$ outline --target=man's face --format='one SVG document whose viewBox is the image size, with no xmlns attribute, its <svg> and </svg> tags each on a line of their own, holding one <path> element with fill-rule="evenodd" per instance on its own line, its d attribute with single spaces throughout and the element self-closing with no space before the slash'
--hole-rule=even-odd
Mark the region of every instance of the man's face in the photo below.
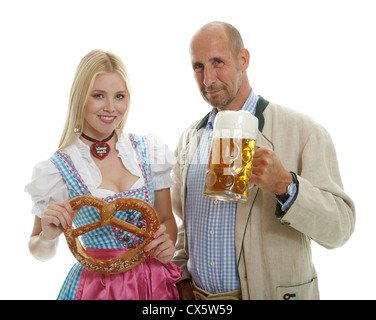
<svg viewBox="0 0 376 320">
<path fill-rule="evenodd" d="M 238 58 L 234 57 L 229 48 L 227 35 L 223 32 L 206 30 L 195 36 L 191 44 L 191 56 L 192 66 L 195 73 L 195 77 L 202 95 L 207 102 L 214 107 L 221 108 L 222 110 L 231 109 L 242 83 L 242 72 L 240 71 Z"/>
</svg>

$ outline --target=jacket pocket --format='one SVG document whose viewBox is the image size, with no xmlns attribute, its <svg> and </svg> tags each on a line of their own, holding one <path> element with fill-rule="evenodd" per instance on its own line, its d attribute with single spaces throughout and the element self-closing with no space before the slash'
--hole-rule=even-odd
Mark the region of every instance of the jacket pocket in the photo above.
<svg viewBox="0 0 376 320">
<path fill-rule="evenodd" d="M 276 288 L 277 292 L 276 291 L 276 296 L 277 300 L 319 300 L 319 294 L 317 276 L 309 282 L 294 286 L 280 286 Z"/>
</svg>

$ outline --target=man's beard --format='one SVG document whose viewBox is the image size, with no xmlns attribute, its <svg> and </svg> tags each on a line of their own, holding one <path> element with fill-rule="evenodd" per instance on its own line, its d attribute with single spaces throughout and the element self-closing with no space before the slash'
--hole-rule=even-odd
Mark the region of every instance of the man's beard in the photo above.
<svg viewBox="0 0 376 320">
<path fill-rule="evenodd" d="M 238 93 L 241 87 L 242 82 L 241 73 L 238 74 L 236 93 L 235 91 L 232 95 L 225 85 L 217 86 L 208 86 L 207 88 L 205 85 L 201 91 L 201 93 L 205 101 L 206 101 L 212 106 L 221 109 L 226 107 L 227 106 L 234 100 Z M 211 97 L 211 98 L 207 96 L 207 92 L 212 91 L 219 90 L 220 88 L 221 90 L 218 95 L 218 97 Z"/>
<path fill-rule="evenodd" d="M 228 92 L 227 88 L 224 87 L 220 88 L 214 88 L 212 86 L 208 87 L 205 87 L 202 92 L 202 95 L 205 101 L 209 103 L 212 107 L 222 108 L 229 104 L 229 103 L 234 99 L 230 97 L 230 93 Z M 208 95 L 207 91 L 214 90 L 218 90 L 221 89 L 217 96 L 212 96 Z"/>
</svg>

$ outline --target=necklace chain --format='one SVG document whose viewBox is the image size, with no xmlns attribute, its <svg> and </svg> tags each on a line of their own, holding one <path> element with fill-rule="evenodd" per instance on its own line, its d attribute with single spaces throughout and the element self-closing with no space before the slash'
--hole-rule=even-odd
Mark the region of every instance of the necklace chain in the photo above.
<svg viewBox="0 0 376 320">
<path fill-rule="evenodd" d="M 103 140 L 97 140 L 86 135 L 87 134 L 82 133 L 81 136 L 87 140 L 91 141 L 92 142 L 106 142 L 110 140 L 113 136 L 115 132 L 115 130 L 114 130 L 109 137 L 108 137 Z"/>
</svg>

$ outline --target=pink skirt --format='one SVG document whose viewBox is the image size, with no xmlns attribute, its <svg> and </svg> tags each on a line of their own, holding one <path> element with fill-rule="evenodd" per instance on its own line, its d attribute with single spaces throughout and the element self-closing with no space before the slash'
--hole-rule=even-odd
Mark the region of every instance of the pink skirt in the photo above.
<svg viewBox="0 0 376 320">
<path fill-rule="evenodd" d="M 157 260 L 149 256 L 146 260 L 131 269 L 119 274 L 103 274 L 90 271 L 84 268 L 80 277 L 76 295 L 76 300 L 178 300 L 179 296 L 176 283 L 180 278 L 182 273 L 181 269 L 171 262 L 164 264 Z M 104 260 L 115 258 L 125 252 L 127 249 L 87 249 L 88 254 L 97 259 Z"/>
</svg>

